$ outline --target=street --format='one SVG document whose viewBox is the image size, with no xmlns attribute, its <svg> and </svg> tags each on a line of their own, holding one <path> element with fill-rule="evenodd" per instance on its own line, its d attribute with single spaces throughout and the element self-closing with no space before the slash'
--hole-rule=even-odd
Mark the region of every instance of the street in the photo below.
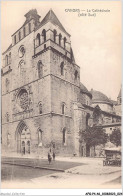
<svg viewBox="0 0 123 196">
<path fill-rule="evenodd" d="M 57 157 L 57 160 L 49 164 L 47 160 L 45 159 L 24 158 L 18 157 L 13 158 L 7 157 L 3 157 L 2 160 L 2 169 L 1 174 L 2 180 L 1 187 L 4 188 L 61 188 L 121 188 L 121 167 L 103 166 L 102 159 L 95 158 L 91 158 L 67 157 Z"/>
<path fill-rule="evenodd" d="M 54 171 L 50 170 L 40 169 L 28 167 L 20 166 L 5 164 L 1 164 L 1 180 L 4 181 L 29 181 L 30 179 L 39 177 L 54 173 Z"/>
</svg>

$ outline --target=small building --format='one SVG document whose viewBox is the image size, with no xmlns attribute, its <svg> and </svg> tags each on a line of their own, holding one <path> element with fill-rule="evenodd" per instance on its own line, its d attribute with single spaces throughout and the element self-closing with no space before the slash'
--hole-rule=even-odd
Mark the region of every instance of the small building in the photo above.
<svg viewBox="0 0 123 196">
<path fill-rule="evenodd" d="M 116 147 L 108 148 L 108 147 L 104 149 L 105 153 L 106 159 L 121 159 L 121 147 Z"/>
</svg>

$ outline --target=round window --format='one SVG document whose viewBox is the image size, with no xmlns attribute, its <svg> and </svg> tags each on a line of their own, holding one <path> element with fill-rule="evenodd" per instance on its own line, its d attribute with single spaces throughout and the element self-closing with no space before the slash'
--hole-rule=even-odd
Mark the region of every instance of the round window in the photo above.
<svg viewBox="0 0 123 196">
<path fill-rule="evenodd" d="M 19 98 L 19 103 L 20 107 L 24 110 L 28 110 L 27 109 L 29 105 L 28 94 L 26 90 L 24 89 L 22 89 L 19 94 L 18 100 Z"/>
<path fill-rule="evenodd" d="M 19 57 L 22 58 L 23 57 L 25 53 L 25 49 L 24 46 L 21 46 L 19 49 Z"/>
</svg>

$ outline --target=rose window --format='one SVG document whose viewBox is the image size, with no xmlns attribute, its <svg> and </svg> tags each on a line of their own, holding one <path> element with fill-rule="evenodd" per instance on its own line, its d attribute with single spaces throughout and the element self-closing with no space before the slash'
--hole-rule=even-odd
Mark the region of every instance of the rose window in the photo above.
<svg viewBox="0 0 123 196">
<path fill-rule="evenodd" d="M 19 104 L 20 106 L 23 110 L 27 110 L 27 109 L 29 105 L 28 93 L 27 92 L 25 89 L 22 89 L 19 94 L 19 98 L 18 96 L 19 100 Z"/>
</svg>

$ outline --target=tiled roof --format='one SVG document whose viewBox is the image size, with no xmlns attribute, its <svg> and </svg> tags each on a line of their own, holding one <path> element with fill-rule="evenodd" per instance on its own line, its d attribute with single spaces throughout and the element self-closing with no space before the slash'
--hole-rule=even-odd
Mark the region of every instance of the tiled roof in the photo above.
<svg viewBox="0 0 123 196">
<path fill-rule="evenodd" d="M 52 10 L 51 8 L 49 11 L 43 19 L 40 24 L 40 26 L 43 26 L 45 24 L 49 21 L 58 26 L 59 26 L 61 30 L 62 30 L 69 35 L 66 31 L 62 24 L 60 22 L 55 14 Z"/>
<path fill-rule="evenodd" d="M 91 90 L 92 96 L 92 103 L 98 102 L 101 103 L 106 103 L 104 102 L 111 104 L 112 104 L 111 100 L 109 100 L 109 99 L 106 95 L 99 91 Z"/>
</svg>

